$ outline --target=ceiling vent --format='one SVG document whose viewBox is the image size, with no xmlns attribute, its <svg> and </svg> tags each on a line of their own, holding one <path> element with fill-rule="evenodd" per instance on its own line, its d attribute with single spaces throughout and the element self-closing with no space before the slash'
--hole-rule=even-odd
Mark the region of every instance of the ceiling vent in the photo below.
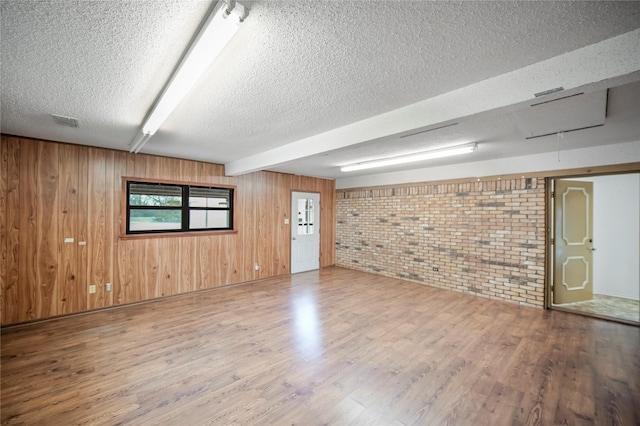
<svg viewBox="0 0 640 426">
<path fill-rule="evenodd" d="M 78 119 L 74 118 L 52 114 L 51 115 L 55 123 L 59 125 L 68 127 L 77 128 L 79 127 L 79 124 Z"/>
<path fill-rule="evenodd" d="M 430 132 L 441 129 L 457 125 L 459 123 L 449 123 L 451 124 L 442 125 L 438 127 L 428 129 L 420 131 L 405 135 L 404 135 L 399 138 L 404 138 L 414 136 L 416 135 L 425 133 Z"/>
<path fill-rule="evenodd" d="M 512 113 L 513 122 L 526 139 L 536 138 L 563 133 L 603 126 L 605 122 L 607 105 L 607 89 L 587 94 L 581 93 L 532 104 L 529 108 Z"/>
<path fill-rule="evenodd" d="M 540 92 L 534 94 L 535 97 L 540 97 L 549 95 L 564 90 L 564 88 L 560 86 L 555 88 Z"/>
</svg>

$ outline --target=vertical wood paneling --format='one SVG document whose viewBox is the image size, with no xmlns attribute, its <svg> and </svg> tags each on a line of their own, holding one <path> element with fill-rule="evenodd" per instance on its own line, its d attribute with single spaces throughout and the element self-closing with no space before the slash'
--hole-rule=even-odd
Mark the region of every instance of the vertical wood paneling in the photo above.
<svg viewBox="0 0 640 426">
<path fill-rule="evenodd" d="M 276 241 L 278 242 L 276 246 L 279 262 L 277 275 L 287 274 L 290 270 L 291 219 L 291 194 L 290 190 L 284 190 L 291 188 L 291 179 L 290 175 L 279 174 L 275 174 L 277 181 L 276 187 L 279 188 L 276 195 L 278 207 L 277 218 L 277 232 Z M 285 219 L 289 219 L 289 224 L 285 224 Z"/>
<path fill-rule="evenodd" d="M 112 264 L 111 278 L 113 287 L 111 298 L 111 304 L 123 304 L 125 299 L 123 287 L 126 280 L 126 275 L 132 273 L 126 269 L 126 262 L 123 262 L 124 255 L 117 256 L 117 254 L 126 251 L 125 242 L 121 242 L 119 238 L 122 226 L 124 222 L 122 219 L 124 213 L 121 209 L 121 201 L 123 196 L 127 195 L 123 194 L 122 181 L 122 176 L 127 176 L 127 160 L 128 154 L 123 152 L 114 152 L 113 169 L 113 173 L 110 184 L 113 195 L 111 200 L 113 212 L 112 213 L 113 220 L 112 233 L 112 256 L 111 260 Z"/>
<path fill-rule="evenodd" d="M 319 185 L 325 200 L 322 206 L 322 211 L 323 215 L 322 224 L 324 230 L 321 235 L 321 258 L 320 267 L 327 267 L 335 264 L 336 221 L 336 200 L 335 181 L 325 180 L 316 180 L 316 185 Z"/>
<path fill-rule="evenodd" d="M 135 246 L 143 241 L 119 240 L 118 245 L 118 251 L 116 254 L 118 265 L 118 279 L 119 297 L 118 303 L 126 303 L 135 301 L 139 292 L 139 286 L 135 287 L 134 282 L 137 278 L 134 273 L 134 254 L 136 253 Z M 120 169 L 125 171 L 122 176 L 136 176 L 135 171 L 135 160 L 138 156 L 122 152 Z M 122 216 L 120 220 L 126 220 L 125 216 L 127 212 L 121 211 Z M 125 228 L 120 226 L 123 233 Z M 120 181 L 121 187 L 124 182 Z M 136 264 L 137 268 L 139 268 L 139 264 Z"/>
<path fill-rule="evenodd" d="M 91 148 L 89 152 L 89 169 L 88 192 L 89 196 L 88 213 L 88 239 L 87 244 L 90 261 L 88 265 L 88 285 L 95 285 L 97 291 L 93 294 L 87 293 L 87 305 L 89 309 L 104 307 L 104 289 L 106 274 L 107 240 L 111 235 L 107 234 L 106 197 L 106 190 L 107 150 Z"/>
<path fill-rule="evenodd" d="M 116 211 L 115 205 L 120 203 L 120 198 L 116 196 L 115 187 L 115 181 L 119 181 L 114 174 L 116 169 L 114 163 L 117 157 L 115 151 L 107 150 L 105 157 L 105 176 L 104 191 L 105 213 L 104 232 L 105 236 L 104 241 L 104 268 L 103 281 L 100 286 L 104 292 L 102 307 L 113 305 L 113 296 L 114 256 L 116 241 L 114 238 L 114 228 L 117 228 L 117 219 L 115 215 Z M 105 284 L 109 282 L 112 286 L 112 290 L 107 293 Z"/>
<path fill-rule="evenodd" d="M 141 154 L 135 154 L 135 158 L 132 158 L 132 161 L 128 162 L 127 173 L 128 176 L 145 177 L 151 178 L 150 174 L 147 174 L 145 155 Z"/>
<path fill-rule="evenodd" d="M 257 175 L 257 181 L 258 189 L 255 194 L 255 198 L 257 210 L 257 247 L 262 248 L 259 250 L 255 250 L 255 262 L 256 260 L 261 268 L 257 272 L 257 278 L 262 278 L 272 275 L 273 244 L 267 243 L 267 239 L 271 238 L 270 231 L 271 212 L 272 210 L 271 205 L 272 201 L 268 183 L 269 173 L 262 173 Z M 266 203 L 270 204 L 268 207 Z"/>
<path fill-rule="evenodd" d="M 88 272 L 89 258 L 89 234 L 88 225 L 90 220 L 89 215 L 89 208 L 90 196 L 89 192 L 90 154 L 90 149 L 86 147 L 74 147 L 77 151 L 78 164 L 77 166 L 79 179 L 78 180 L 78 198 L 77 231 L 78 233 L 76 238 L 78 259 L 75 292 L 76 297 L 73 304 L 76 308 L 76 312 L 80 312 L 88 309 Z M 61 164 L 61 168 L 66 166 L 66 164 Z"/>
<path fill-rule="evenodd" d="M 177 160 L 172 158 L 164 157 L 156 157 L 158 160 L 158 171 L 159 179 L 161 179 L 165 176 L 171 176 L 177 180 L 180 175 L 181 169 L 181 160 Z"/>
<path fill-rule="evenodd" d="M 213 249 L 211 255 L 209 268 L 211 269 L 212 281 L 208 287 L 217 287 L 224 285 L 228 269 L 228 263 L 227 254 L 224 247 L 225 235 L 220 238 L 214 238 L 210 240 L 210 245 Z"/>
<path fill-rule="evenodd" d="M 8 143 L 4 136 L 0 136 L 0 222 L 1 226 L 0 231 L 0 321 L 5 322 L 5 314 L 4 310 L 5 302 L 5 290 L 7 283 L 7 236 L 8 230 L 6 198 L 8 178 L 7 174 L 8 162 Z"/>
<path fill-rule="evenodd" d="M 290 225 L 284 225 L 284 218 L 290 218 L 290 191 L 320 192 L 322 201 L 321 266 L 333 265 L 335 202 L 335 186 L 333 181 L 267 172 L 261 172 L 235 177 L 224 177 L 224 166 L 187 160 L 183 160 L 2 136 L 2 217 L 2 285 L 0 296 L 3 325 L 153 298 L 284 274 L 290 271 Z M 201 184 L 223 184 L 236 186 L 236 213 L 233 234 L 189 236 L 170 238 L 121 239 L 121 223 L 125 214 L 121 207 L 123 177 L 172 180 Z M 88 294 L 89 284 L 96 284 L 96 294 Z M 106 282 L 112 282 L 112 293 L 105 292 Z M 64 238 L 74 238 L 74 243 L 63 243 Z M 254 271 L 254 262 L 260 263 L 260 271 Z"/>
<path fill-rule="evenodd" d="M 130 284 L 126 286 L 125 297 L 125 302 L 135 302 L 143 300 L 146 296 L 146 286 L 144 282 L 144 271 L 146 267 L 144 256 L 144 246 L 147 242 L 144 240 L 129 240 L 122 243 L 129 246 L 127 262 L 128 262 L 127 269 L 132 272 L 128 278 Z M 118 255 L 124 256 L 125 250 Z"/>
<path fill-rule="evenodd" d="M 179 279 L 180 275 L 179 252 L 180 240 L 165 238 L 158 241 L 159 245 L 158 250 L 160 274 L 159 272 L 160 287 L 158 296 L 164 296 L 178 293 L 182 291 Z"/>
<path fill-rule="evenodd" d="M 212 245 L 210 241 L 211 236 L 197 239 L 196 252 L 196 269 L 197 273 L 195 290 L 198 290 L 211 287 L 212 277 L 212 272 L 210 267 L 212 254 Z"/>
<path fill-rule="evenodd" d="M 257 220 L 256 213 L 256 204 L 252 198 L 259 189 L 256 182 L 257 174 L 252 174 L 243 176 L 239 179 L 239 195 L 243 200 L 243 206 L 241 211 L 239 212 L 242 217 L 243 224 L 240 231 L 243 242 L 243 248 L 241 254 L 242 259 L 243 277 L 244 281 L 252 280 L 256 278 L 254 269 L 256 240 L 256 224 Z"/>
<path fill-rule="evenodd" d="M 184 241 L 178 242 L 178 251 L 175 256 L 175 261 L 179 269 L 174 273 L 177 287 L 180 293 L 192 291 L 195 275 L 195 264 L 193 256 L 194 239 L 190 238 Z"/>
<path fill-rule="evenodd" d="M 19 223 L 18 227 L 19 231 L 18 253 L 19 265 L 17 322 L 38 318 L 38 314 L 36 310 L 36 295 L 38 284 L 36 271 L 38 267 L 36 252 L 37 216 L 36 196 L 38 187 L 37 182 L 37 170 L 38 164 L 37 143 L 22 143 L 20 154 L 20 174 L 18 216 Z"/>
<path fill-rule="evenodd" d="M 160 157 L 148 155 L 144 155 L 142 158 L 146 161 L 146 170 L 145 177 L 153 179 L 161 179 L 162 175 L 160 171 Z"/>
<path fill-rule="evenodd" d="M 141 282 L 139 284 L 144 290 L 141 296 L 141 300 L 153 298 L 160 296 L 161 289 L 161 285 L 159 277 L 159 258 L 158 249 L 159 239 L 144 239 L 143 252 L 141 257 L 142 261 L 142 267 L 143 273 Z"/>
<path fill-rule="evenodd" d="M 283 275 L 283 266 L 286 262 L 286 257 L 288 257 L 288 247 L 289 243 L 283 232 L 285 214 L 284 216 L 283 191 L 279 189 L 285 184 L 284 175 L 277 173 L 267 173 L 271 176 L 272 194 L 272 207 L 273 211 L 272 240 L 276 242 L 274 249 L 273 276 Z M 290 206 L 285 208 L 289 210 Z"/>
<path fill-rule="evenodd" d="M 117 304 L 126 303 L 135 300 L 135 296 L 133 282 L 134 275 L 132 257 L 133 259 L 133 247 L 135 243 L 134 241 L 119 241 L 117 251 L 116 260 L 118 264 L 118 274 L 114 279 L 114 289 L 117 293 L 114 297 L 114 303 Z"/>
<path fill-rule="evenodd" d="M 79 263 L 78 247 L 78 218 L 79 214 L 78 193 L 79 174 L 78 169 L 78 149 L 70 145 L 60 145 L 59 160 L 60 177 L 59 182 L 59 205 L 58 209 L 60 216 L 58 223 L 59 229 L 58 287 L 58 298 L 57 314 L 64 314 L 77 312 L 78 308 L 75 303 L 77 299 L 76 288 L 82 284 L 79 280 L 77 268 Z M 70 238 L 74 242 L 64 242 Z"/>
<path fill-rule="evenodd" d="M 195 169 L 195 162 L 187 160 L 179 160 L 180 167 L 180 171 L 177 177 L 179 181 L 189 182 L 194 181 Z"/>
<path fill-rule="evenodd" d="M 244 195 L 245 187 L 246 189 L 245 179 L 236 178 L 238 179 L 234 183 L 236 184 L 234 214 L 234 228 L 238 230 L 238 234 L 233 238 L 234 242 L 234 263 L 235 269 L 234 273 L 237 278 L 237 282 L 245 281 L 249 279 L 246 274 L 245 257 L 244 259 L 245 247 L 245 243 L 247 240 L 246 228 L 247 230 L 247 219 L 245 213 L 248 207 L 248 203 Z"/>
<path fill-rule="evenodd" d="M 274 257 L 272 263 L 273 267 L 272 272 L 272 276 L 274 276 L 282 274 L 281 266 L 284 260 L 282 247 L 289 244 L 283 237 L 282 229 L 284 222 L 282 211 L 283 207 L 280 186 L 282 182 L 280 178 L 281 174 L 273 173 L 266 173 L 270 177 L 271 209 L 271 244 L 273 247 L 273 255 Z M 275 240 L 276 244 L 272 244 Z"/>
<path fill-rule="evenodd" d="M 38 317 L 49 317 L 57 314 L 58 246 L 59 242 L 58 233 L 58 191 L 59 177 L 58 172 L 59 144 L 52 144 L 41 142 L 38 146 L 38 165 L 36 178 L 38 186 L 36 199 L 37 209 L 37 261 L 37 280 L 38 284 L 36 312 Z"/>
<path fill-rule="evenodd" d="M 227 278 L 223 283 L 235 283 L 244 281 L 242 276 L 240 267 L 241 257 L 236 254 L 241 252 L 238 250 L 237 245 L 240 244 L 241 239 L 229 234 L 225 239 L 226 244 L 223 248 L 226 253 L 226 258 L 228 263 Z"/>
<path fill-rule="evenodd" d="M 2 193 L 5 203 L 6 211 L 3 211 L 5 218 L 1 226 L 6 227 L 3 231 L 2 245 L 6 247 L 6 256 L 2 261 L 7 263 L 3 269 L 3 295 L 2 318 L 3 324 L 20 321 L 23 317 L 20 308 L 20 258 L 19 254 L 20 240 L 20 223 L 23 213 L 20 209 L 20 173 L 21 143 L 15 138 L 7 138 L 3 136 L 2 142 L 3 162 L 6 155 L 6 165 L 3 169 L 2 178 L 7 180 L 3 188 L 7 193 Z"/>
</svg>

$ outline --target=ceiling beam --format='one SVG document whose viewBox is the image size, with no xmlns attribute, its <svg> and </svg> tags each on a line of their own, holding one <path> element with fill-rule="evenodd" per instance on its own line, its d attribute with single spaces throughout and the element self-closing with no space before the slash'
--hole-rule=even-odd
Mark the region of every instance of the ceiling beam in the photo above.
<svg viewBox="0 0 640 426">
<path fill-rule="evenodd" d="M 272 168 L 287 162 L 369 141 L 392 136 L 517 104 L 531 100 L 535 94 L 562 86 L 566 91 L 592 84 L 630 75 L 640 70 L 640 55 L 636 52 L 640 42 L 640 29 L 632 31 L 568 53 L 431 98 L 382 114 L 278 147 L 261 153 L 226 163 L 225 172 L 229 177 Z"/>
</svg>

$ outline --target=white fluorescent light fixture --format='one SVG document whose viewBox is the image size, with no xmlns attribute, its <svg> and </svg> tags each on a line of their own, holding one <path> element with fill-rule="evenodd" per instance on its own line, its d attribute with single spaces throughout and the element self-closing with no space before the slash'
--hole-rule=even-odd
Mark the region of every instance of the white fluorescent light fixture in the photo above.
<svg viewBox="0 0 640 426">
<path fill-rule="evenodd" d="M 192 42 L 182 60 L 155 104 L 142 126 L 142 130 L 138 133 L 130 145 L 131 152 L 137 153 L 148 140 L 155 133 L 195 84 L 210 65 L 236 33 L 240 24 L 248 15 L 248 9 L 232 0 L 222 1 L 215 7 L 202 25 L 199 32 Z"/>
<path fill-rule="evenodd" d="M 474 152 L 477 148 L 477 143 L 472 143 L 448 148 L 433 150 L 407 155 L 376 160 L 349 165 L 345 166 L 340 169 L 343 172 L 347 172 L 388 166 L 408 163 L 459 155 Z"/>
<path fill-rule="evenodd" d="M 142 147 L 149 139 L 152 135 L 148 133 L 138 132 L 138 133 L 131 143 L 130 146 L 130 152 L 134 153 L 138 153 L 139 151 Z"/>
</svg>

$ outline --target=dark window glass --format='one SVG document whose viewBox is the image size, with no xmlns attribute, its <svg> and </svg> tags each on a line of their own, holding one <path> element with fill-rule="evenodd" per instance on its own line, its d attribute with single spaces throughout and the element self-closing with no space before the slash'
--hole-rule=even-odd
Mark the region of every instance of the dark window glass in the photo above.
<svg viewBox="0 0 640 426">
<path fill-rule="evenodd" d="M 182 206 L 182 189 L 180 186 L 136 183 L 130 183 L 129 188 L 129 202 L 131 206 Z"/>
<path fill-rule="evenodd" d="M 182 232 L 210 230 L 233 230 L 233 189 L 147 182 L 135 182 L 129 181 L 127 185 L 127 234 Z"/>
</svg>

